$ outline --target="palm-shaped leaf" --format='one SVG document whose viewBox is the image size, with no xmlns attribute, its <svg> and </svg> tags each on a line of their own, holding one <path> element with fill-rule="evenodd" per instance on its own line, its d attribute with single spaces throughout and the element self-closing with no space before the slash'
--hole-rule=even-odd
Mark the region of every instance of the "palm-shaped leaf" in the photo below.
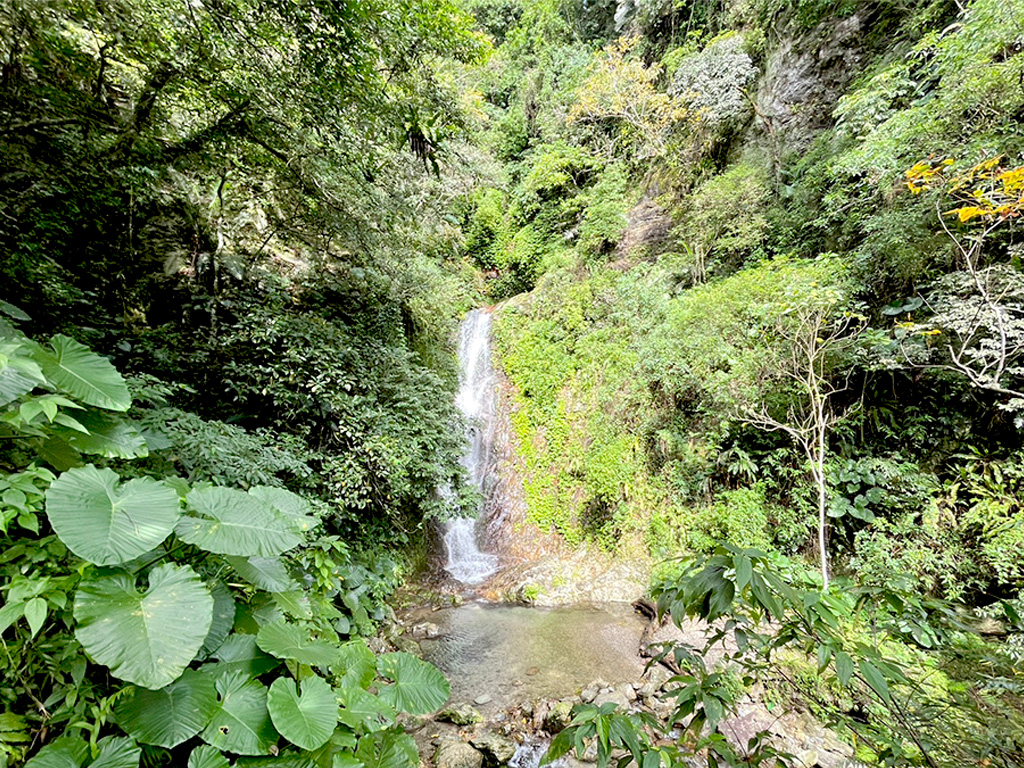
<svg viewBox="0 0 1024 768">
<path fill-rule="evenodd" d="M 382 655 L 378 661 L 378 672 L 384 677 L 394 681 L 392 685 L 382 687 L 379 693 L 380 698 L 399 710 L 414 714 L 425 714 L 435 711 L 447 701 L 450 694 L 450 686 L 443 674 L 434 666 L 408 653 L 399 652 Z"/>
<path fill-rule="evenodd" d="M 183 540 L 208 551 L 226 555 L 271 557 L 293 548 L 302 542 L 302 538 L 289 521 L 264 502 L 244 492 L 227 488 L 216 487 L 194 490 L 187 495 L 187 504 L 192 513 L 182 518 L 176 529 L 178 536 Z"/>
<path fill-rule="evenodd" d="M 131 398 L 124 380 L 109 361 L 67 336 L 59 335 L 52 338 L 52 350 L 39 345 L 35 350 L 35 358 L 49 382 L 86 404 L 116 411 L 127 411 L 131 404 Z"/>
<path fill-rule="evenodd" d="M 278 740 L 278 736 L 269 717 L 267 706 L 267 688 L 241 672 L 229 672 L 217 679 L 216 684 L 221 703 L 201 736 L 204 741 L 218 749 L 243 755 L 266 755 Z"/>
<path fill-rule="evenodd" d="M 199 733 L 209 722 L 218 706 L 217 692 L 213 678 L 187 669 L 180 678 L 170 685 L 155 691 L 139 688 L 130 689 L 118 699 L 115 709 L 118 724 L 139 742 L 169 748 L 174 747 Z"/>
<path fill-rule="evenodd" d="M 283 677 L 276 679 L 270 687 L 268 701 L 269 712 L 275 728 L 289 741 L 305 750 L 315 750 L 327 742 L 338 723 L 338 704 L 334 692 L 328 683 L 318 676 L 313 676 L 302 681 L 300 690 L 296 689 L 295 681 Z"/>
<path fill-rule="evenodd" d="M 208 633 L 212 619 L 213 599 L 205 585 L 191 568 L 167 564 L 153 569 L 149 575 L 149 587 L 143 594 L 137 590 L 134 577 L 122 573 L 88 579 L 82 582 L 75 597 L 74 616 L 77 622 L 76 636 L 94 660 L 109 667 L 115 676 L 146 688 L 158 689 L 176 680 L 196 655 Z"/>
<path fill-rule="evenodd" d="M 88 466 L 69 470 L 58 477 L 46 492 L 46 513 L 60 540 L 75 554 L 97 565 L 116 565 L 135 558 L 159 545 L 171 532 L 180 516 L 180 502 L 174 490 L 150 478 L 137 478 L 119 486 L 119 477 L 114 471 Z"/>
</svg>

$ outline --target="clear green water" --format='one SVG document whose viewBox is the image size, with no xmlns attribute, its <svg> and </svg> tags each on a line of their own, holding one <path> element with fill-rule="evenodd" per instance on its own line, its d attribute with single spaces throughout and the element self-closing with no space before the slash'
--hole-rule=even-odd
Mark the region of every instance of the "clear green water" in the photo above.
<svg viewBox="0 0 1024 768">
<path fill-rule="evenodd" d="M 547 609 L 512 605 L 471 602 L 461 606 L 437 611 L 424 618 L 440 627 L 442 637 L 422 642 L 425 657 L 444 671 L 452 685 L 452 701 L 471 701 L 483 695 L 492 697 L 486 708 L 499 708 L 544 697 L 563 698 L 577 693 L 594 680 L 601 679 L 609 683 L 634 682 L 642 675 L 644 663 L 637 654 L 644 623 L 629 604 L 610 603 Z"/>
</svg>

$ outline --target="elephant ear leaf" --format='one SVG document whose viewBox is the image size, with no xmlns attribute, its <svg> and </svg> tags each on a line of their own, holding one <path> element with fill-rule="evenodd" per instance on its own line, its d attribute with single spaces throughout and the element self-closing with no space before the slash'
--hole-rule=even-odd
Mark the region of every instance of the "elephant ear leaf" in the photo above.
<svg viewBox="0 0 1024 768">
<path fill-rule="evenodd" d="M 269 716 L 267 705 L 267 688 L 258 681 L 241 672 L 227 672 L 216 679 L 216 686 L 220 703 L 211 720 L 201 735 L 202 739 L 215 748 L 242 755 L 267 755 L 279 739 Z"/>
<path fill-rule="evenodd" d="M 47 516 L 58 537 L 74 554 L 97 565 L 115 565 L 129 561 L 159 545 L 172 531 L 180 516 L 180 502 L 174 490 L 150 478 L 137 478 L 120 485 L 118 475 L 110 470 L 87 466 L 68 470 L 55 480 L 45 494 Z"/>
<path fill-rule="evenodd" d="M 228 760 L 220 751 L 213 747 L 208 745 L 199 745 L 191 753 L 188 759 L 187 768 L 230 768 L 230 764 Z"/>
<path fill-rule="evenodd" d="M 199 651 L 208 634 L 213 616 L 213 597 L 198 575 L 190 567 L 165 564 L 150 571 L 148 589 L 140 594 L 132 575 L 120 573 L 84 580 L 79 587 L 74 601 L 74 616 L 77 622 L 76 637 L 94 660 L 109 667 L 116 677 L 149 689 L 162 688 L 177 679 Z"/>
<path fill-rule="evenodd" d="M 155 691 L 142 688 L 130 688 L 118 700 L 114 711 L 119 725 L 139 742 L 167 748 L 173 748 L 199 733 L 208 723 L 218 706 L 217 694 L 214 680 L 211 676 L 187 669 L 180 678 L 170 685 Z"/>
<path fill-rule="evenodd" d="M 419 762 L 418 750 L 414 741 L 408 734 L 391 731 L 380 731 L 363 737 L 359 742 L 356 752 L 356 758 L 362 763 L 365 768 L 415 768 Z"/>
<path fill-rule="evenodd" d="M 328 741 L 338 722 L 338 701 L 330 685 L 320 677 L 314 676 L 301 681 L 301 689 L 297 689 L 295 682 L 288 678 L 280 677 L 271 684 L 268 699 L 268 709 L 275 728 L 287 739 L 304 750 L 316 750 Z"/>
<path fill-rule="evenodd" d="M 317 520 L 310 515 L 310 505 L 305 499 L 298 495 L 284 489 L 266 486 L 257 486 L 249 489 L 248 493 L 268 505 L 292 523 L 296 530 L 303 534 L 311 530 L 317 524 Z"/>
<path fill-rule="evenodd" d="M 131 397 L 125 381 L 110 362 L 70 337 L 58 335 L 52 339 L 50 350 L 41 345 L 36 347 L 34 356 L 47 380 L 55 386 L 86 404 L 119 412 L 127 411 L 131 404 Z"/>
<path fill-rule="evenodd" d="M 79 768 L 88 755 L 88 745 L 80 739 L 64 736 L 42 747 L 36 755 L 26 763 L 25 768 Z"/>
<path fill-rule="evenodd" d="M 378 671 L 381 676 L 393 681 L 392 685 L 382 686 L 378 694 L 381 699 L 399 710 L 412 714 L 427 714 L 438 709 L 447 701 L 450 694 L 450 686 L 443 674 L 434 666 L 408 653 L 399 652 L 382 655 L 378 661 Z"/>
<path fill-rule="evenodd" d="M 89 764 L 89 768 L 138 768 L 141 756 L 141 750 L 131 738 L 107 736 L 98 742 L 99 755 Z"/>
<path fill-rule="evenodd" d="M 257 638 L 257 646 L 265 652 L 280 659 L 292 660 L 302 664 L 321 667 L 329 667 L 337 662 L 339 655 L 339 649 L 336 642 L 310 637 L 309 633 L 298 626 L 280 620 L 266 625 L 260 629 Z"/>
<path fill-rule="evenodd" d="M 213 553 L 246 557 L 272 557 L 298 546 L 304 538 L 290 521 L 265 502 L 242 491 L 220 487 L 193 490 L 187 497 L 187 505 L 190 511 L 177 525 L 176 534 L 184 541 Z"/>
</svg>

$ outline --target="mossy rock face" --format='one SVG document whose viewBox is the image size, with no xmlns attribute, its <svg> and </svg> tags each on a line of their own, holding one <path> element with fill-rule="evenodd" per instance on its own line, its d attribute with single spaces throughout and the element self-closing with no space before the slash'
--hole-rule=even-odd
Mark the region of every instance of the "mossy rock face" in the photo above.
<svg viewBox="0 0 1024 768">
<path fill-rule="evenodd" d="M 454 704 L 442 710 L 437 714 L 436 719 L 441 722 L 448 722 L 460 726 L 477 724 L 483 721 L 483 717 L 480 712 L 468 704 L 462 703 Z"/>
<path fill-rule="evenodd" d="M 516 743 L 511 739 L 500 734 L 488 731 L 470 740 L 471 745 L 482 753 L 485 758 L 485 765 L 508 765 L 515 755 L 516 751 Z"/>
</svg>

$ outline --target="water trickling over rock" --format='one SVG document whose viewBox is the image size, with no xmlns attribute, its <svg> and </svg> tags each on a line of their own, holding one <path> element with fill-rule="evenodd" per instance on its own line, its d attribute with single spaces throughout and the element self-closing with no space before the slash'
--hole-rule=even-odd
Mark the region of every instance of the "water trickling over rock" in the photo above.
<svg viewBox="0 0 1024 768">
<path fill-rule="evenodd" d="M 456 405 L 466 419 L 466 447 L 461 462 L 466 469 L 469 481 L 484 500 L 490 489 L 491 463 L 497 383 L 491 361 L 490 335 L 491 315 L 485 310 L 477 309 L 469 313 L 460 328 L 459 351 L 460 373 Z M 498 557 L 480 550 L 477 516 L 453 520 L 447 524 L 444 539 L 448 559 L 444 569 L 456 580 L 468 584 L 480 583 L 498 570 Z"/>
</svg>

